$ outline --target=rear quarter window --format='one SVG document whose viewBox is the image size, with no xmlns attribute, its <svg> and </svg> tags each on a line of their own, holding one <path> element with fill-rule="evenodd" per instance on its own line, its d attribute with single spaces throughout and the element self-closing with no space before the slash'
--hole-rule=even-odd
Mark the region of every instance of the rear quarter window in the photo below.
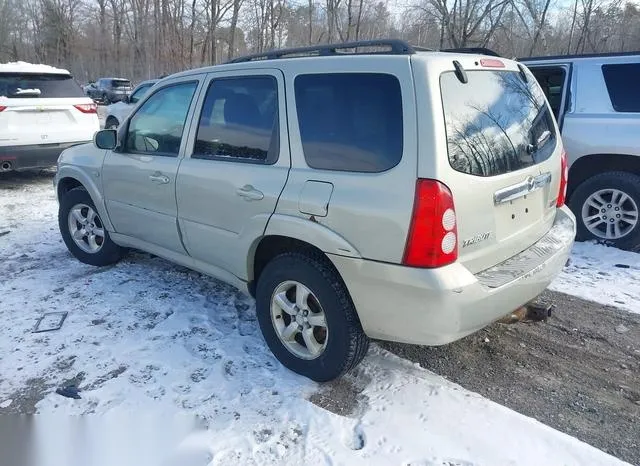
<svg viewBox="0 0 640 466">
<path fill-rule="evenodd" d="M 42 74 L 0 73 L 0 95 L 9 98 L 61 98 L 86 97 L 81 87 L 70 75 Z"/>
<path fill-rule="evenodd" d="M 448 154 L 450 165 L 459 172 L 480 176 L 496 176 L 525 168 L 547 160 L 554 151 L 557 141 L 554 122 L 549 107 L 542 91 L 532 76 L 526 83 L 517 71 L 467 71 L 468 83 L 462 83 L 452 71 L 443 73 L 440 81 L 447 137 Z"/>
<path fill-rule="evenodd" d="M 339 171 L 368 172 L 383 172 L 395 166 L 401 161 L 403 149 L 403 121 L 400 83 L 396 77 L 388 74 L 368 73 L 299 74 L 295 79 L 294 85 L 299 127 L 306 162 L 311 168 Z"/>
<path fill-rule="evenodd" d="M 640 112 L 640 91 L 637 89 L 640 82 L 640 63 L 631 63 L 629 64 L 619 64 L 603 65 L 602 70 L 609 96 L 611 100 L 614 110 L 618 112 Z"/>
</svg>

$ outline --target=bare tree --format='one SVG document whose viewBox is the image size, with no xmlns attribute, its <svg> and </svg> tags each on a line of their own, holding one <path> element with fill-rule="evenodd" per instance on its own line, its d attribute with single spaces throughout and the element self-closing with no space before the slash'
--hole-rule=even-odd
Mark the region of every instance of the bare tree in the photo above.
<svg viewBox="0 0 640 466">
<path fill-rule="evenodd" d="M 419 0 L 398 12 L 392 12 L 383 0 L 309 0 L 303 3 L 284 0 L 0 0 L 0 62 L 19 59 L 67 67 L 80 79 L 95 78 L 102 75 L 123 75 L 137 80 L 230 59 L 242 53 L 262 51 L 277 47 L 362 39 L 397 37 L 431 48 L 487 46 L 509 56 L 550 53 L 623 51 L 640 49 L 640 8 L 626 0 L 576 0 L 568 5 L 555 0 Z"/>
</svg>

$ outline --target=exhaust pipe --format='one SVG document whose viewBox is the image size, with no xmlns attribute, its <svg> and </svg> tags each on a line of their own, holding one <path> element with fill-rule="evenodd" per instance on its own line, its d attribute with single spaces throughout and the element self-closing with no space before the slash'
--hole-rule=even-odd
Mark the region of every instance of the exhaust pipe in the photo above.
<svg viewBox="0 0 640 466">
<path fill-rule="evenodd" d="M 499 323 L 510 324 L 521 322 L 536 322 L 545 320 L 552 315 L 553 310 L 555 309 L 555 305 L 553 304 L 536 301 L 532 301 L 519 308 L 498 321 Z"/>
<path fill-rule="evenodd" d="M 4 172 L 9 171 L 12 169 L 12 163 L 9 161 L 3 161 L 0 165 L 0 172 Z"/>
</svg>

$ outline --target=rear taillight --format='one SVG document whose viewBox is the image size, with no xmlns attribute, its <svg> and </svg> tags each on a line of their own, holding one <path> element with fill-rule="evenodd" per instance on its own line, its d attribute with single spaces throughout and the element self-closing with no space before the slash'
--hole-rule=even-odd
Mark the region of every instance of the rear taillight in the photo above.
<svg viewBox="0 0 640 466">
<path fill-rule="evenodd" d="M 430 268 L 440 267 L 455 262 L 457 258 L 457 224 L 453 198 L 450 190 L 443 184 L 435 180 L 419 179 L 417 182 L 412 217 L 403 260 L 404 265 L 415 267 Z"/>
<path fill-rule="evenodd" d="M 5 106 L 0 106 L 0 112 L 4 111 L 7 107 Z"/>
<path fill-rule="evenodd" d="M 97 105 L 93 103 L 89 103 L 91 104 L 80 104 L 74 105 L 75 108 L 81 112 L 86 114 L 90 114 L 97 113 Z"/>
<path fill-rule="evenodd" d="M 565 203 L 566 199 L 568 176 L 568 167 L 567 154 L 563 148 L 561 155 L 561 171 L 560 184 L 558 196 L 556 206 L 561 208 Z"/>
</svg>

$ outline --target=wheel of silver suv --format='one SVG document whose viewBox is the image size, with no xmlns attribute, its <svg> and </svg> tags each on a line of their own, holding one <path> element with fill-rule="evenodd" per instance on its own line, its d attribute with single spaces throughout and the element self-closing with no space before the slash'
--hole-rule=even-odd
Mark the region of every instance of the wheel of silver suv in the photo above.
<svg viewBox="0 0 640 466">
<path fill-rule="evenodd" d="M 328 329 L 325 314 L 316 297 L 305 285 L 296 281 L 287 280 L 276 287 L 271 299 L 271 315 L 272 323 L 281 342 L 286 348 L 296 356 L 303 359 L 314 359 L 320 356 L 326 347 L 328 339 Z"/>
<path fill-rule="evenodd" d="M 93 208 L 83 203 L 80 203 L 73 206 L 70 210 L 68 216 L 68 225 L 71 236 L 76 245 L 83 251 L 91 254 L 96 253 L 102 248 L 105 238 L 105 233 L 104 228 L 100 219 Z"/>
<path fill-rule="evenodd" d="M 623 249 L 636 250 L 640 248 L 640 176 L 626 172 L 607 172 L 595 176 L 586 180 L 577 187 L 571 196 L 569 204 L 577 218 L 577 239 L 582 240 L 594 240 L 604 242 Z"/>
<path fill-rule="evenodd" d="M 637 226 L 639 213 L 638 206 L 631 196 L 623 191 L 613 188 L 599 190 L 593 193 L 583 204 L 581 212 L 582 220 L 590 233 L 599 238 L 610 240 L 616 240 L 622 238 L 630 233 Z"/>
<path fill-rule="evenodd" d="M 256 291 L 256 312 L 263 335 L 270 349 L 282 364 L 291 370 L 319 382 L 333 380 L 357 365 L 367 352 L 369 341 L 362 329 L 353 304 L 340 276 L 327 258 L 317 251 L 283 253 L 269 261 L 259 276 Z"/>
<path fill-rule="evenodd" d="M 61 195 L 58 217 L 59 226 L 63 240 L 71 253 L 80 261 L 91 265 L 100 266 L 112 264 L 118 261 L 123 253 L 123 249 L 112 241 L 106 228 L 88 192 L 82 188 L 75 188 Z"/>
</svg>

